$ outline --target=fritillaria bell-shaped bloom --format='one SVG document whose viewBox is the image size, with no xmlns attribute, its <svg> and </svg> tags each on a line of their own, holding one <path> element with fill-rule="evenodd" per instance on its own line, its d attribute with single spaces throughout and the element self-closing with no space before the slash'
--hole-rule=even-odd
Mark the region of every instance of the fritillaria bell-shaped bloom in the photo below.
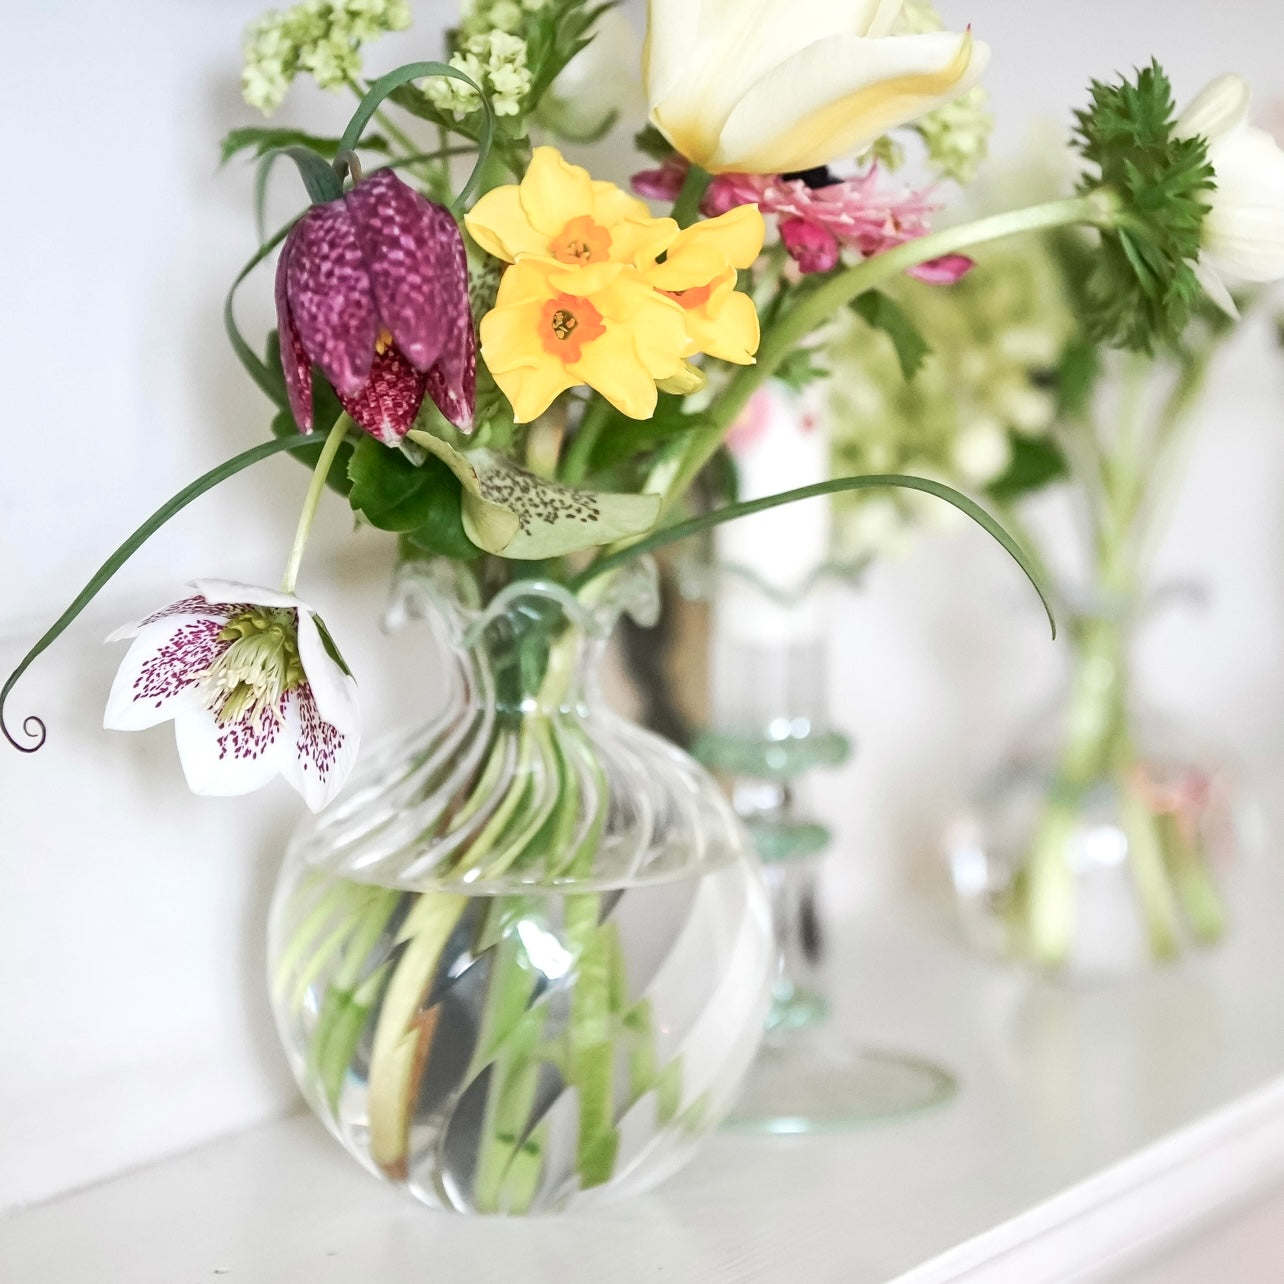
<svg viewBox="0 0 1284 1284">
<path fill-rule="evenodd" d="M 339 791 L 356 757 L 360 732 L 356 685 L 315 612 L 292 595 L 234 582 L 205 579 L 191 584 L 194 594 L 112 634 L 108 641 L 134 639 L 114 681 L 103 723 L 108 730 L 141 730 L 173 719 L 180 760 L 190 787 L 199 795 L 237 795 L 257 790 L 279 774 L 300 793 L 311 810 L 318 811 Z"/>
<path fill-rule="evenodd" d="M 301 430 L 312 430 L 311 366 L 320 368 L 351 417 L 380 441 L 395 446 L 412 425 L 426 394 L 456 428 L 470 430 L 475 406 L 475 341 L 468 295 L 468 270 L 461 234 L 451 213 L 407 186 L 387 168 L 359 181 L 339 199 L 311 206 L 292 229 L 281 252 L 275 283 L 282 360 L 291 409 Z"/>
</svg>

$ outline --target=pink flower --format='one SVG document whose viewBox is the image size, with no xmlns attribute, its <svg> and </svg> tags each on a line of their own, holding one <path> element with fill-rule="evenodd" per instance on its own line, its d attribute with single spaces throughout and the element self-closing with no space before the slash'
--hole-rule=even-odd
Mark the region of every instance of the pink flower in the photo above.
<svg viewBox="0 0 1284 1284">
<path fill-rule="evenodd" d="M 312 206 L 296 223 L 282 248 L 276 279 L 276 298 L 283 367 L 292 413 L 303 432 L 312 428 L 311 366 L 317 364 L 351 417 L 378 440 L 395 445 L 412 425 L 427 394 L 449 421 L 463 430 L 471 428 L 475 402 L 475 341 L 468 295 L 468 269 L 461 235 L 451 212 L 408 187 L 390 169 L 382 169 L 356 184 L 339 199 Z"/>
<path fill-rule="evenodd" d="M 104 719 L 106 729 L 141 730 L 172 719 L 181 763 L 191 789 L 201 795 L 247 794 L 281 774 L 315 812 L 340 789 L 355 759 L 360 733 L 355 683 L 315 611 L 291 595 L 233 582 L 206 580 L 193 583 L 194 594 L 112 634 L 108 641 L 133 639 L 113 684 Z"/>
<path fill-rule="evenodd" d="M 779 221 L 779 232 L 786 249 L 803 273 L 828 272 L 839 262 L 840 246 L 834 235 L 822 226 L 798 217 L 792 217 Z"/>
<path fill-rule="evenodd" d="M 714 177 L 701 208 L 711 218 L 742 204 L 755 204 L 765 216 L 777 216 L 784 245 L 804 273 L 831 270 L 837 264 L 839 248 L 853 249 L 866 258 L 926 234 L 937 207 L 926 192 L 907 190 L 898 196 L 881 187 L 878 166 L 850 179 L 830 180 L 827 171 L 808 171 L 806 177 L 728 173 Z M 659 168 L 635 175 L 634 188 L 651 199 L 674 199 L 681 187 L 688 166 L 681 157 L 672 157 Z M 930 283 L 950 283 L 959 279 L 973 264 L 963 256 L 952 255 L 910 269 L 910 274 Z"/>
</svg>

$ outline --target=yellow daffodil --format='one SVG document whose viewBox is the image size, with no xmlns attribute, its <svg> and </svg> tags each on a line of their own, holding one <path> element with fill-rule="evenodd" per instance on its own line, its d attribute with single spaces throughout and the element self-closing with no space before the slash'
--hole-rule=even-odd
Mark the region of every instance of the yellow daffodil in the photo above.
<svg viewBox="0 0 1284 1284">
<path fill-rule="evenodd" d="M 893 127 L 912 121 L 967 91 L 977 81 L 988 59 L 988 48 L 965 33 L 892 34 L 903 4 L 898 0 L 650 0 L 644 70 L 652 121 L 685 157 L 713 172 L 776 173 L 803 170 L 855 154 Z"/>
<path fill-rule="evenodd" d="M 568 163 L 553 146 L 536 147 L 530 166 L 520 184 L 501 186 L 483 196 L 464 220 L 475 242 L 493 256 L 511 263 L 524 258 L 542 258 L 572 267 L 610 263 L 637 266 L 650 263 L 669 246 L 679 231 L 673 219 L 652 217 L 648 207 L 610 182 L 594 181 L 585 169 Z"/>
<path fill-rule="evenodd" d="M 568 268 L 544 259 L 523 258 L 504 272 L 494 308 L 481 320 L 480 333 L 483 358 L 498 386 L 511 402 L 517 422 L 528 422 L 541 415 L 561 392 L 588 384 L 627 417 L 646 420 L 655 410 L 658 382 L 680 377 L 691 348 L 683 307 L 648 284 L 636 270 L 607 263 Z"/>
<path fill-rule="evenodd" d="M 699 222 L 683 230 L 669 248 L 665 260 L 644 270 L 643 275 L 649 284 L 681 305 L 694 353 L 702 353 L 738 364 L 752 364 L 760 339 L 759 319 L 752 299 L 736 290 L 737 270 L 750 267 L 760 254 L 765 233 L 764 219 L 755 205 L 742 205 L 714 219 Z"/>
</svg>

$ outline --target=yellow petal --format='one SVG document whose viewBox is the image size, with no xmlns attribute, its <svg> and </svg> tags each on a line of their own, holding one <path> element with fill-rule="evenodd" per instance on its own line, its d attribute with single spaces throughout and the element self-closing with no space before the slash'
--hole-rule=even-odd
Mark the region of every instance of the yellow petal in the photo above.
<svg viewBox="0 0 1284 1284">
<path fill-rule="evenodd" d="M 521 204 L 518 186 L 512 184 L 496 188 L 484 195 L 463 219 L 469 233 L 481 248 L 495 257 L 511 263 L 522 253 L 547 253 L 548 238 L 533 227 Z"/>
<path fill-rule="evenodd" d="M 587 214 L 593 207 L 593 185 L 587 170 L 567 162 L 555 147 L 541 146 L 534 149 L 531 162 L 519 188 L 521 205 L 531 224 L 545 235 L 545 252 L 547 252 L 547 239 L 557 234 L 573 219 Z"/>
<path fill-rule="evenodd" d="M 539 417 L 561 393 L 582 383 L 572 372 L 549 354 L 537 364 L 500 372 L 492 371 L 496 384 L 512 404 L 515 423 L 527 423 Z"/>
<path fill-rule="evenodd" d="M 655 380 L 640 360 L 627 329 L 614 325 L 601 337 L 584 346 L 579 362 L 568 368 L 577 378 L 595 389 L 623 414 L 633 419 L 647 419 L 653 414 L 658 400 Z"/>
<path fill-rule="evenodd" d="M 495 307 L 482 318 L 479 329 L 483 360 L 493 375 L 527 366 L 538 364 L 546 354 L 538 336 L 544 301 L 543 297 L 538 301 L 513 307 Z"/>
<path fill-rule="evenodd" d="M 808 169 L 855 153 L 892 128 L 931 111 L 971 87 L 979 79 L 988 59 L 988 48 L 967 35 L 931 34 L 874 39 L 835 37 L 804 49 L 758 81 L 730 114 L 708 167 L 714 170 L 771 173 Z"/>
<path fill-rule="evenodd" d="M 760 340 L 760 322 L 754 303 L 744 292 L 732 291 L 718 309 L 696 310 L 687 315 L 687 328 L 697 346 L 697 351 L 722 360 L 741 365 L 753 364 Z"/>
</svg>

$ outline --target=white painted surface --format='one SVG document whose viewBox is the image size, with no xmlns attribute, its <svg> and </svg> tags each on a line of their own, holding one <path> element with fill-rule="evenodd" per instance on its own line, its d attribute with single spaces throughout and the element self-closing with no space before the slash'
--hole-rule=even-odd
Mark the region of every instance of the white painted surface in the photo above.
<svg viewBox="0 0 1284 1284">
<path fill-rule="evenodd" d="M 1255 889 L 1263 914 L 1245 923 L 1236 945 L 1197 965 L 1160 972 L 1117 991 L 1061 989 L 1022 981 L 951 950 L 927 926 L 909 922 L 860 925 L 840 946 L 839 1020 L 877 1046 L 911 1048 L 954 1067 L 963 1085 L 956 1101 L 914 1121 L 815 1138 L 720 1135 L 660 1191 L 597 1215 L 520 1221 L 431 1214 L 368 1176 L 307 1116 L 271 1124 L 0 1221 L 0 1279 L 68 1284 L 177 1284 L 223 1272 L 238 1284 L 354 1284 L 425 1277 L 460 1284 L 500 1281 L 670 1281 L 674 1284 L 946 1284 L 1047 1284 L 1068 1279 L 1121 1249 L 1173 1234 L 1256 1182 L 1268 1186 L 1284 1177 L 1284 995 L 1272 981 L 1284 960 L 1284 941 L 1274 927 L 1280 887 Z"/>
<path fill-rule="evenodd" d="M 97 730 L 114 658 L 97 639 L 198 573 L 267 580 L 276 576 L 304 482 L 299 469 L 279 460 L 187 512 L 123 576 L 98 607 L 40 663 L 13 697 L 12 714 L 44 713 L 51 743 L 31 760 L 0 747 L 0 1104 L 0 1206 L 38 1200 L 275 1115 L 291 1099 L 259 982 L 260 944 L 275 852 L 297 809 L 284 788 L 244 802 L 195 801 L 184 792 L 165 729 L 129 738 Z M 6 257 L 3 330 L 6 424 L 0 479 L 0 666 L 7 668 L 140 517 L 205 467 L 262 437 L 266 406 L 238 371 L 220 332 L 221 293 L 252 245 L 248 171 L 215 171 L 215 143 L 225 128 L 251 119 L 236 101 L 237 38 L 255 0 L 136 0 L 118 5 L 19 0 L 4 12 L 9 59 L 0 104 L 13 132 L 0 225 Z M 832 905 L 840 920 L 892 889 L 940 893 L 935 841 L 971 770 L 1039 698 L 1056 660 L 1016 575 L 980 534 L 928 546 L 913 564 L 883 567 L 842 615 L 836 706 L 863 751 L 824 791 L 846 846 L 834 868 Z M 1180 706 L 1209 716 L 1266 781 L 1284 762 L 1284 527 L 1277 495 L 1284 466 L 1279 364 L 1263 327 L 1237 346 L 1218 376 L 1166 561 L 1214 584 L 1212 610 L 1157 626 L 1150 652 L 1159 686 Z M 992 87 L 1011 144 L 1029 116 L 1080 102 L 1085 78 L 1160 54 L 1186 91 L 1228 66 L 1250 75 L 1263 102 L 1284 97 L 1284 10 L 1269 0 L 1250 0 L 1212 22 L 1206 6 L 1144 1 L 1068 5 L 948 0 L 950 18 L 974 21 L 996 50 Z M 967 1191 L 992 1139 L 992 1117 L 957 1109 L 901 1130 L 772 1153 L 757 1172 L 724 1142 L 677 1187 L 701 1210 L 722 1199 L 749 1210 L 736 1225 L 762 1253 L 768 1232 L 789 1244 L 789 1218 L 764 1219 L 763 1193 L 819 1172 L 831 1189 L 813 1209 L 790 1204 L 803 1242 L 829 1225 L 853 1226 L 847 1252 L 862 1257 L 862 1205 L 879 1192 L 878 1169 L 901 1141 L 947 1159 L 925 1197 L 942 1209 Z M 1098 1097 L 1074 1076 L 1086 1017 L 1051 1000 L 1022 1008 L 1017 983 L 997 977 L 978 1008 L 940 1013 L 942 1052 L 967 1045 L 966 1064 L 1018 1129 L 1028 1098 L 1051 1095 L 1075 1119 Z M 349 542 L 343 508 L 333 502 L 303 580 L 357 664 L 374 728 L 390 722 L 412 661 L 427 704 L 433 679 L 411 642 L 385 651 L 373 625 L 385 567 L 374 541 Z M 1272 1048 L 1234 994 L 1204 1004 L 1204 982 L 1167 998 L 1169 1050 L 1223 1043 L 1226 1069 L 1199 1084 L 1200 1111 L 1266 1075 Z M 1041 1113 L 1022 1153 L 1026 1176 L 996 1174 L 997 1193 L 1041 1198 L 1086 1169 L 1094 1147 Z M 929 950 L 882 1012 L 888 1036 L 923 1029 L 915 1001 L 962 963 Z M 929 1243 L 909 1206 L 874 1215 L 902 1264 L 957 1241 L 962 1212 Z M 648 1225 L 667 1261 L 709 1262 L 709 1251 L 677 1203 L 661 1202 Z M 375 62 L 436 53 L 431 34 L 450 6 L 417 0 L 419 35 L 388 43 Z M 1105 1132 L 1160 1129 L 1141 1089 L 1114 1102 Z M 305 1196 L 252 1148 L 244 1190 Z M 266 279 L 245 295 L 244 326 L 256 334 L 271 314 Z M 284 118 L 299 121 L 313 104 L 334 120 L 345 104 L 316 94 L 296 100 Z M 1094 1022 L 1126 1021 L 1129 1003 L 1097 998 Z M 1037 1151 L 1065 1143 L 1068 1172 L 1043 1170 Z M 1145 1084 L 1146 1063 L 1124 1063 L 1129 1085 Z M 160 1227 L 145 1199 L 130 1217 Z M 336 1190 L 359 1188 L 335 1162 Z M 1011 1021 L 1028 1045 L 1013 1055 Z"/>
</svg>

